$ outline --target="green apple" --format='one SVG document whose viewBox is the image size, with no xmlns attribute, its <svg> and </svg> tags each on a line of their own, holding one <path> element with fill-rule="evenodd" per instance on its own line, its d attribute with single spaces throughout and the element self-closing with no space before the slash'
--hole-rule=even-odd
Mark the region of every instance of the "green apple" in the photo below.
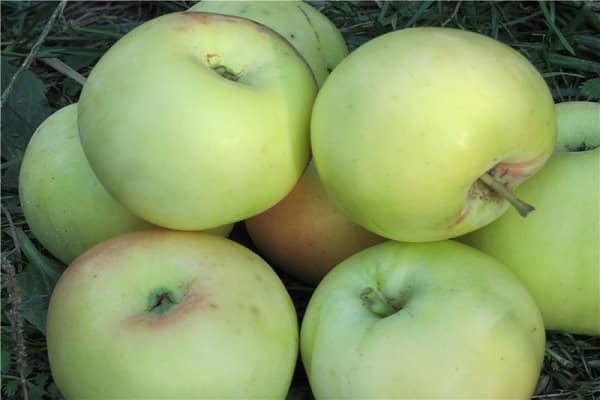
<svg viewBox="0 0 600 400">
<path fill-rule="evenodd" d="M 26 220 L 33 234 L 48 251 L 67 265 L 87 249 L 100 242 L 127 232 L 149 228 L 153 226 L 133 215 L 107 193 L 90 168 L 80 143 L 77 126 L 77 104 L 72 104 L 57 111 L 50 116 L 38 127 L 27 146 L 20 171 L 19 184 L 19 197 Z"/>
<path fill-rule="evenodd" d="M 302 359 L 315 399 L 529 399 L 534 392 L 544 357 L 545 333 L 540 312 L 531 296 L 514 275 L 502 264 L 488 255 L 456 242 L 404 243 L 390 241 L 372 247 L 347 259 L 337 266 L 321 281 L 311 298 L 302 323 L 300 338 Z"/>
<path fill-rule="evenodd" d="M 344 39 L 334 24 L 324 15 L 304 1 L 226 1 L 204 0 L 193 6 L 190 10 L 226 14 L 248 18 L 267 26 L 286 38 L 302 55 L 310 66 L 319 84 L 322 85 L 328 75 L 334 68 L 348 53 Z"/>
<path fill-rule="evenodd" d="M 331 269 L 346 258 L 370 246 L 383 241 L 384 239 L 364 229 L 349 219 L 326 192 L 321 183 L 313 162 L 310 162 L 307 169 L 294 189 L 281 201 L 268 210 L 245 221 L 248 233 L 252 241 L 264 256 L 276 266 L 303 282 L 314 285 Z"/>
<path fill-rule="evenodd" d="M 596 102 L 573 101 L 556 104 L 557 126 L 557 138 L 555 152 L 574 152 L 594 149 L 600 146 L 600 105 Z"/>
<path fill-rule="evenodd" d="M 127 234 L 99 244 L 75 260 L 59 279 L 50 300 L 47 328 L 47 343 L 51 372 L 59 389 L 66 399 L 229 399 L 240 398 L 283 399 L 288 391 L 296 363 L 298 348 L 297 316 L 291 299 L 275 272 L 257 255 L 233 241 L 204 233 L 149 230 Z"/>
<path fill-rule="evenodd" d="M 494 223 L 458 239 L 496 257 L 514 271 L 531 292 L 540 308 L 547 329 L 583 334 L 600 335 L 600 149 L 600 104 L 588 102 L 565 102 L 556 105 L 558 121 L 557 151 L 537 174 L 518 188 L 517 193 L 536 203 L 537 209 L 524 221 L 511 209 Z"/>
<path fill-rule="evenodd" d="M 385 34 L 366 43 L 343 60 L 327 79 L 315 102 L 312 120 L 312 149 L 317 168 L 324 185 L 354 221 L 379 235 L 396 240 L 415 242 L 445 239 L 473 230 L 493 221 L 507 209 L 509 203 L 495 191 L 510 190 L 537 171 L 551 154 L 555 142 L 556 126 L 553 100 L 545 81 L 531 63 L 516 51 L 488 37 L 471 32 L 445 28 L 411 28 Z"/>
<path fill-rule="evenodd" d="M 264 26 L 244 18 L 189 11 L 164 15 L 143 24 L 127 34 L 105 53 L 95 66 L 82 90 L 78 121 L 83 148 L 93 170 L 110 193 L 134 214 L 157 225 L 180 230 L 200 230 L 244 220 L 273 206 L 291 190 L 301 175 L 308 161 L 310 116 L 317 88 L 311 69 L 293 47 L 281 36 Z"/>
<path fill-rule="evenodd" d="M 19 197 L 26 220 L 34 235 L 49 252 L 67 265 L 87 249 L 100 242 L 128 232 L 150 228 L 154 226 L 136 217 L 115 200 L 105 189 L 95 176 L 84 154 L 79 138 L 77 123 L 77 104 L 72 104 L 57 111 L 45 120 L 37 129 L 27 146 L 20 172 L 19 183 Z M 210 230 L 211 233 L 226 236 L 231 232 L 232 223 Z"/>
</svg>

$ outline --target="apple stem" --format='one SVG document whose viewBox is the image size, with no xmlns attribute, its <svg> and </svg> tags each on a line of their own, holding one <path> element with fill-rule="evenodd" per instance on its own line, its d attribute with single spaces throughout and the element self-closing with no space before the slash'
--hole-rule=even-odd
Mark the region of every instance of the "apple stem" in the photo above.
<svg viewBox="0 0 600 400">
<path fill-rule="evenodd" d="M 402 308 L 400 305 L 395 303 L 394 300 L 383 295 L 380 291 L 375 289 L 371 287 L 367 287 L 361 292 L 360 297 L 363 301 L 363 305 L 364 305 L 372 312 L 380 316 L 385 317 L 393 314 L 398 311 Z"/>
<path fill-rule="evenodd" d="M 520 199 L 501 183 L 488 173 L 484 173 L 480 178 L 484 183 L 499 195 L 508 201 L 517 211 L 522 217 L 525 217 L 532 211 L 536 209 L 533 206 L 527 203 Z"/>
</svg>

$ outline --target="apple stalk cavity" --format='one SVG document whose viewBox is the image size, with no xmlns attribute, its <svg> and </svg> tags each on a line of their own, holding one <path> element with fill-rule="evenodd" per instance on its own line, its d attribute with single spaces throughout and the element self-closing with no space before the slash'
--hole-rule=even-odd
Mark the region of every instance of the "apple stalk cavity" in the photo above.
<svg viewBox="0 0 600 400">
<path fill-rule="evenodd" d="M 481 176 L 480 178 L 483 182 L 485 184 L 496 193 L 508 201 L 517 211 L 522 217 L 526 217 L 530 212 L 536 209 L 531 205 L 518 198 L 516 195 L 501 183 L 494 178 L 491 174 L 487 173 Z"/>
<path fill-rule="evenodd" d="M 180 293 L 176 293 L 172 291 L 167 289 L 161 288 L 152 294 L 149 299 L 149 305 L 147 311 L 152 314 L 157 315 L 162 315 L 168 313 L 175 305 L 179 303 L 182 297 Z"/>
<path fill-rule="evenodd" d="M 216 66 L 212 67 L 213 71 L 214 71 L 221 76 L 226 79 L 236 82 L 240 79 L 240 75 L 236 74 L 230 70 L 225 66 L 221 65 Z"/>
<path fill-rule="evenodd" d="M 372 287 L 367 287 L 362 291 L 360 296 L 364 306 L 368 308 L 372 312 L 377 315 L 385 318 L 399 311 L 403 308 L 404 302 L 397 299 L 386 296 L 379 290 Z"/>
</svg>

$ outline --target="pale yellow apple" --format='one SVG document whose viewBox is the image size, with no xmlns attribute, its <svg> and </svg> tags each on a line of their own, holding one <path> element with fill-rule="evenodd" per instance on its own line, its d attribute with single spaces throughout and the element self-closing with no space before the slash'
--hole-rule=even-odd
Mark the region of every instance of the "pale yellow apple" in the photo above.
<svg viewBox="0 0 600 400">
<path fill-rule="evenodd" d="M 495 259 L 473 248 L 451 241 L 424 243 L 403 243 L 388 241 L 365 250 L 347 259 L 333 269 L 319 284 L 309 302 L 301 326 L 301 355 L 315 399 L 530 399 L 539 376 L 544 355 L 545 334 L 540 312 L 528 291 L 508 269 Z"/>
<path fill-rule="evenodd" d="M 52 294 L 48 311 L 47 344 L 51 371 L 58 388 L 67 400 L 74 399 L 283 399 L 288 391 L 296 363 L 298 348 L 297 318 L 293 303 L 278 276 L 258 255 L 230 240 L 203 233 L 151 230 L 132 233 L 102 243 L 85 253 L 65 270 Z"/>
<path fill-rule="evenodd" d="M 551 154 L 555 143 L 556 127 L 553 99 L 543 77 L 527 59 L 515 50 L 491 38 L 472 32 L 446 28 L 410 28 L 389 33 L 371 40 L 353 52 L 336 67 L 321 89 L 314 106 L 311 132 L 313 156 L 323 184 L 353 220 L 379 235 L 396 240 L 413 242 L 438 240 L 457 236 L 485 225 L 497 218 L 507 209 L 508 203 L 480 180 L 486 172 L 510 190 L 536 172 Z"/>
<path fill-rule="evenodd" d="M 110 193 L 134 214 L 157 225 L 180 230 L 202 230 L 242 220 L 270 208 L 291 190 L 303 172 L 309 157 L 309 122 L 317 86 L 310 68 L 294 47 L 272 30 L 251 20 L 230 16 L 189 11 L 164 15 L 139 26 L 115 43 L 96 64 L 82 90 L 79 109 L 79 128 L 83 148 L 93 170 Z"/>
<path fill-rule="evenodd" d="M 28 225 L 34 235 L 49 252 L 67 265 L 83 252 L 99 242 L 133 231 L 152 228 L 153 225 L 135 216 L 112 197 L 100 183 L 90 167 L 82 149 L 77 128 L 77 104 L 72 104 L 57 111 L 50 116 L 38 127 L 27 146 L 21 167 L 19 179 L 19 198 Z M 225 237 L 231 232 L 233 225 L 228 224 L 209 231 Z"/>
<path fill-rule="evenodd" d="M 459 239 L 492 255 L 503 262 L 516 273 L 532 294 L 540 307 L 547 329 L 600 336 L 600 146 L 600 104 L 589 102 L 567 102 L 556 105 L 558 121 L 557 151 L 537 174 L 518 188 L 516 193 L 536 203 L 536 210 L 524 220 L 512 210 L 491 224 Z"/>
</svg>

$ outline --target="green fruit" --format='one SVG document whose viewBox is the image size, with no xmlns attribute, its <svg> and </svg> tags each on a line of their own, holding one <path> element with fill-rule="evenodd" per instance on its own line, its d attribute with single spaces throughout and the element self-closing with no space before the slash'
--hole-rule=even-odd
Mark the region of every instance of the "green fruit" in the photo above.
<svg viewBox="0 0 600 400">
<path fill-rule="evenodd" d="M 151 230 L 124 235 L 94 247 L 69 266 L 59 280 L 52 294 L 48 312 L 47 347 L 52 376 L 65 399 L 283 399 L 288 391 L 296 363 L 298 348 L 298 325 L 294 306 L 284 286 L 272 269 L 258 256 L 239 244 L 220 237 L 199 233 Z"/>
<path fill-rule="evenodd" d="M 20 172 L 19 183 L 19 192 L 20 200 L 27 223 L 35 236 L 46 249 L 65 264 L 69 263 L 87 249 L 100 242 L 127 232 L 151 228 L 151 224 L 133 215 L 113 198 L 97 179 L 89 165 L 80 143 L 77 125 L 77 104 L 72 104 L 57 111 L 49 117 L 39 126 L 27 146 Z"/>
<path fill-rule="evenodd" d="M 319 284 L 310 300 L 301 327 L 301 355 L 315 399 L 529 399 L 533 393 L 540 373 L 544 354 L 545 334 L 539 309 L 526 289 L 506 267 L 488 255 L 457 242 L 403 243 L 391 241 L 371 247 L 347 259 L 333 269 Z"/>
<path fill-rule="evenodd" d="M 505 187 L 511 189 L 536 172 L 551 154 L 555 141 L 555 112 L 551 94 L 542 76 L 526 58 L 506 45 L 477 33 L 445 28 L 411 28 L 385 34 L 368 42 L 353 52 L 338 65 L 319 92 L 313 111 L 311 132 L 313 156 L 324 186 L 353 220 L 374 233 L 395 240 L 416 242 L 438 240 L 457 236 L 490 223 L 506 210 L 508 203 L 482 182 L 481 177 L 491 175 Z"/>
<path fill-rule="evenodd" d="M 78 104 L 72 104 L 57 111 L 49 117 L 39 126 L 27 146 L 20 172 L 19 183 L 19 197 L 27 223 L 34 235 L 47 250 L 67 265 L 82 253 L 96 244 L 128 232 L 152 228 L 153 225 L 135 216 L 114 199 L 98 180 L 91 168 L 81 146 L 77 125 Z M 217 235 L 226 236 L 231 232 L 233 225 L 229 224 L 206 231 Z"/>
<path fill-rule="evenodd" d="M 540 308 L 547 329 L 600 336 L 600 146 L 600 107 L 599 103 L 567 102 L 556 105 L 558 124 L 557 151 L 537 174 L 518 188 L 517 193 L 535 203 L 537 209 L 524 220 L 511 209 L 494 223 L 458 239 L 496 257 L 514 271 L 531 292 Z"/>
<path fill-rule="evenodd" d="M 105 53 L 92 71 L 82 91 L 79 110 L 79 128 L 83 148 L 95 173 L 110 193 L 136 215 L 157 225 L 180 230 L 202 230 L 239 221 L 266 210 L 284 197 L 293 188 L 308 162 L 310 116 L 317 87 L 309 67 L 293 47 L 279 35 L 262 25 L 247 19 L 222 15 L 188 11 L 165 15 L 146 22 L 127 34 Z"/>
<path fill-rule="evenodd" d="M 225 14 L 248 18 L 269 27 L 287 39 L 299 52 L 309 64 L 320 86 L 322 85 L 327 76 L 348 53 L 343 37 L 333 23 L 324 15 L 304 1 L 255 2 L 243 1 L 223 1 L 205 0 L 194 5 L 190 10 Z"/>
</svg>

